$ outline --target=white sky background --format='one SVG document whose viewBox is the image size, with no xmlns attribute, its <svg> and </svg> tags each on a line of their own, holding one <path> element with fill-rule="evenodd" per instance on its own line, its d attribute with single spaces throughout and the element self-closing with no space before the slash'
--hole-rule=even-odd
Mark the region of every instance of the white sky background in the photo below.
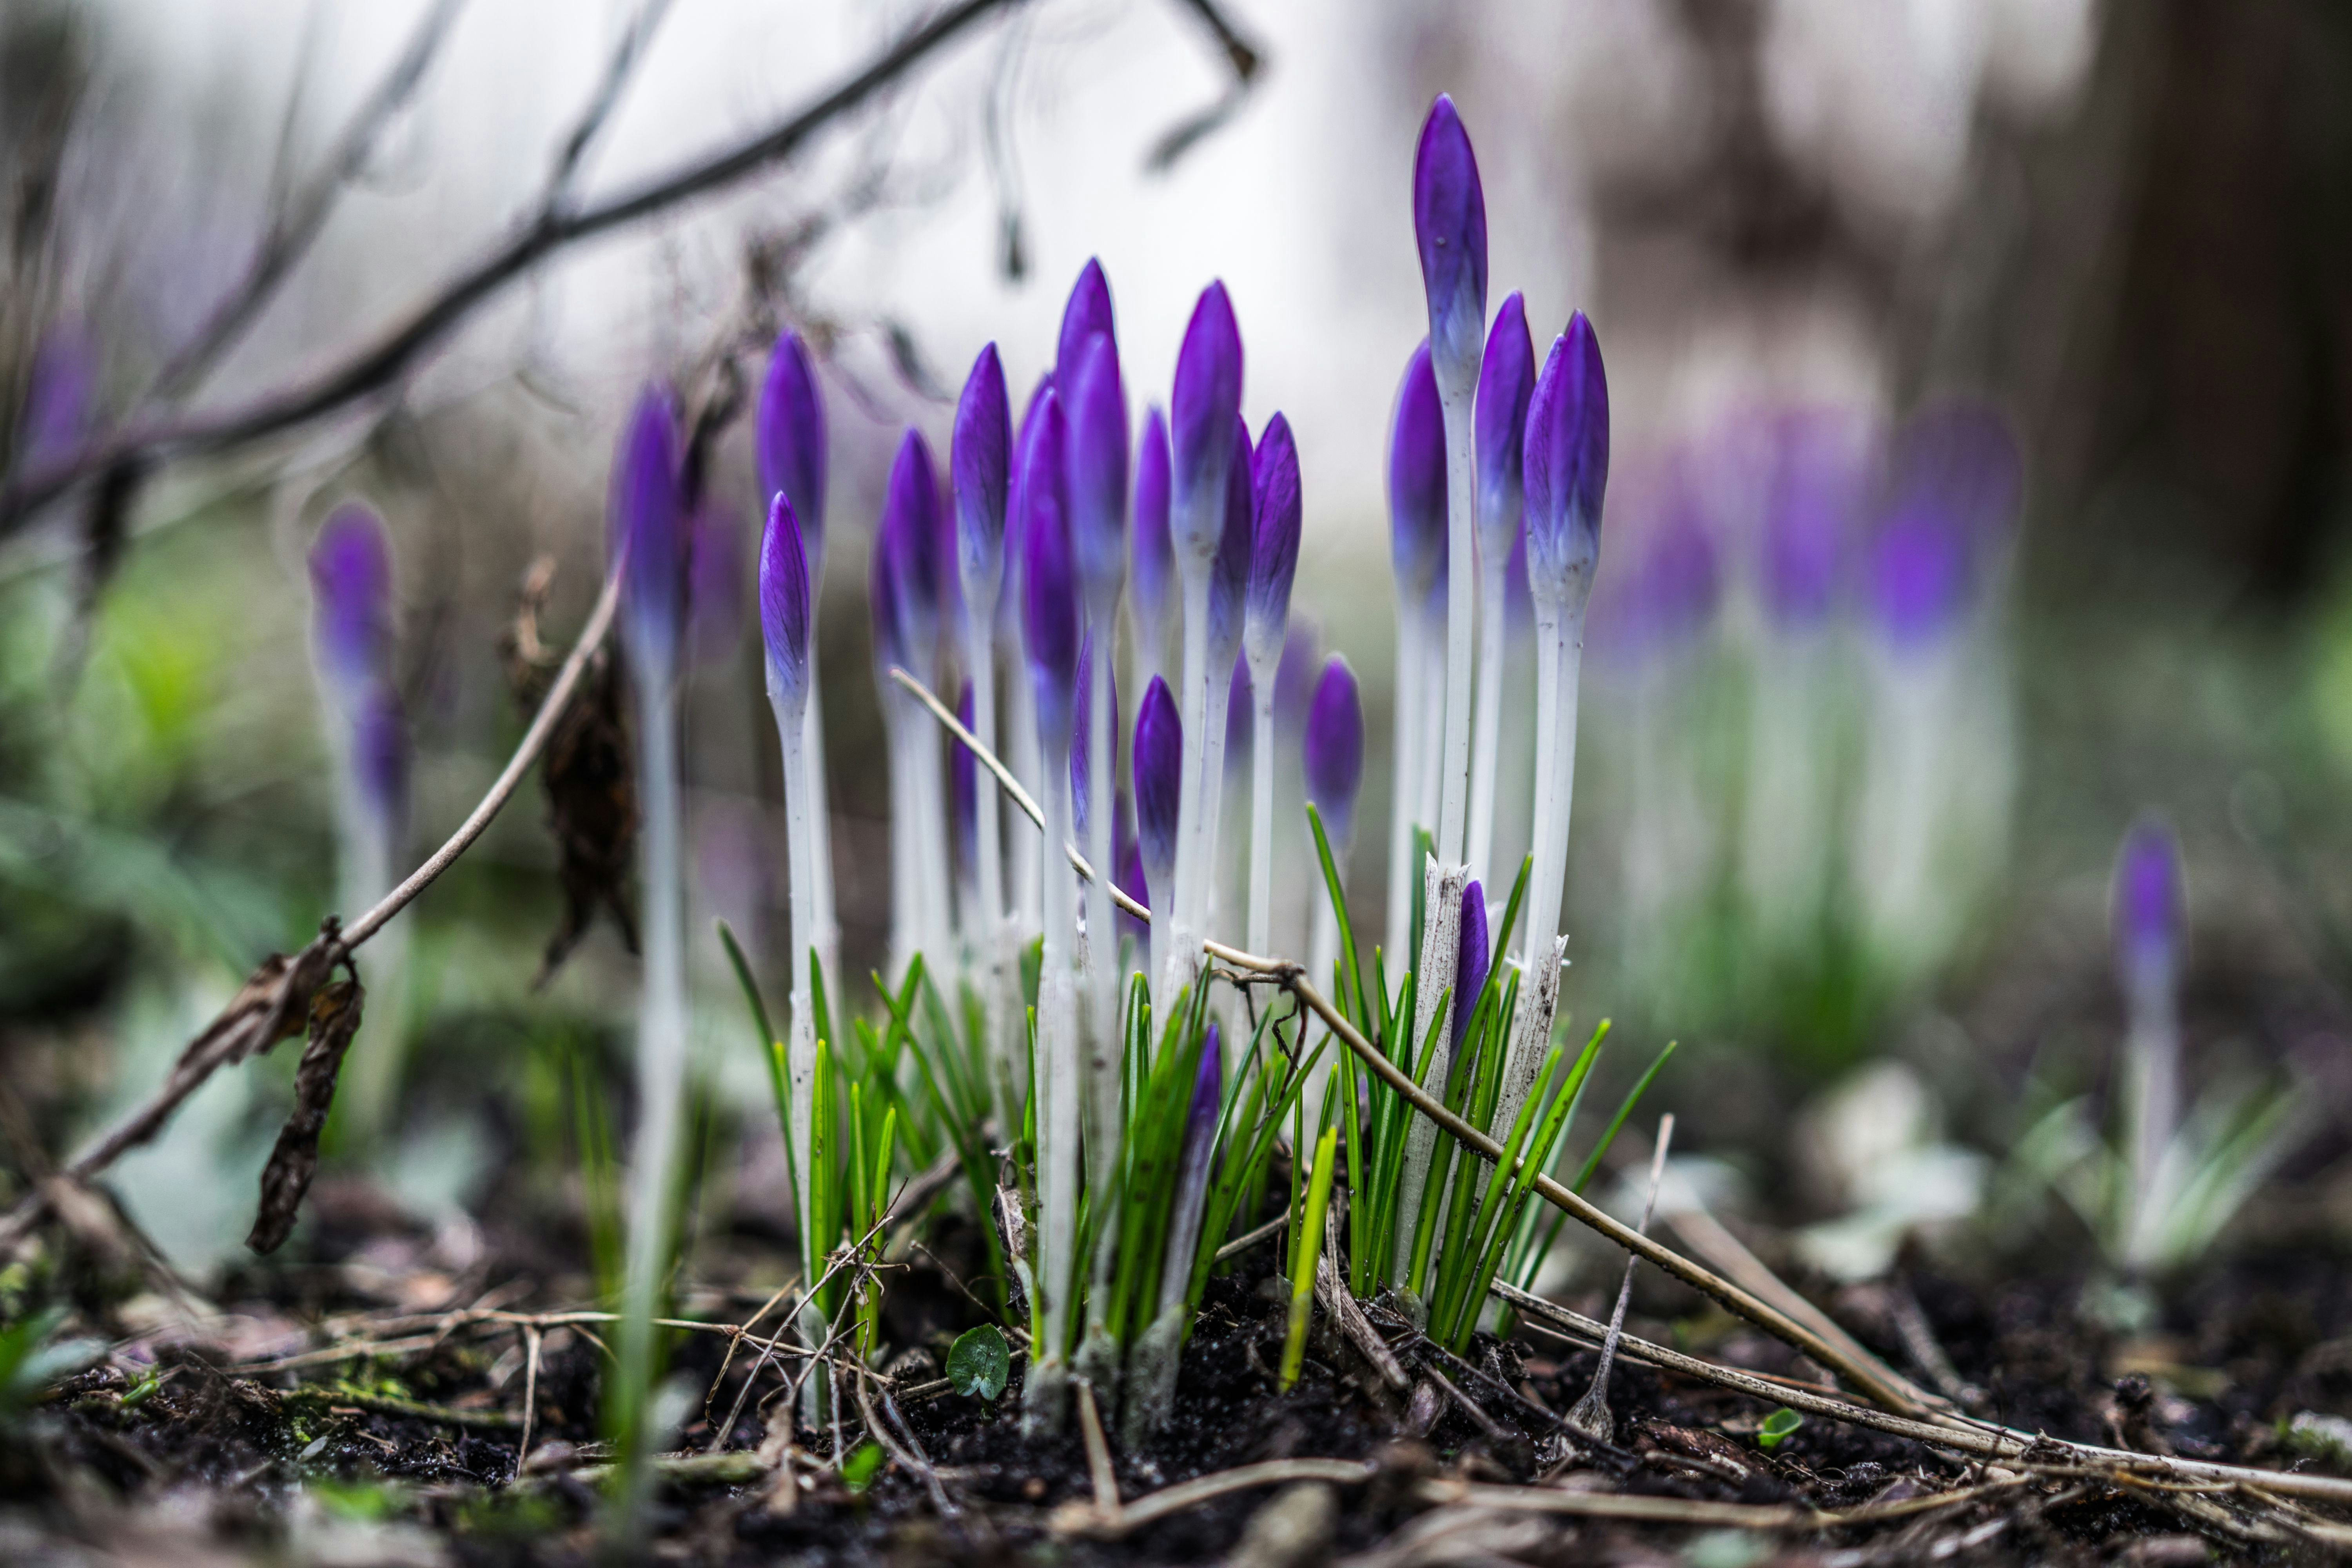
<svg viewBox="0 0 2352 1568">
<path fill-rule="evenodd" d="M 1223 91 L 1227 70 L 1212 40 L 1178 0 L 1036 0 L 1012 21 L 982 23 L 889 103 L 737 192 L 564 254 L 475 319 L 419 382 L 425 404 L 491 384 L 520 364 L 581 414 L 565 468 L 583 503 L 601 493 L 608 440 L 636 385 L 697 350 L 737 295 L 740 234 L 824 203 L 866 154 L 887 153 L 915 201 L 857 220 L 803 279 L 815 310 L 849 326 L 897 318 L 951 389 L 982 342 L 997 340 L 1018 400 L 1048 361 L 1067 284 L 1090 253 L 1111 277 L 1131 402 L 1163 401 L 1177 342 L 1199 288 L 1221 275 L 1233 293 L 1247 346 L 1246 413 L 1286 412 L 1301 443 L 1309 551 L 1381 561 L 1384 434 L 1397 371 L 1424 327 L 1407 199 L 1414 134 L 1430 89 L 1449 85 L 1463 106 L 1486 178 L 1494 302 L 1523 288 L 1539 351 L 1574 307 L 1592 307 L 1611 363 L 1622 452 L 1705 420 L 1776 381 L 1867 402 L 1883 384 L 1870 323 L 1818 300 L 1796 310 L 1696 293 L 1687 309 L 1615 327 L 1593 285 L 1584 186 L 1592 174 L 1672 167 L 1699 146 L 1706 86 L 1658 0 L 1510 0 L 1433 10 L 1402 0 L 1230 0 L 1270 64 L 1253 100 L 1165 177 L 1142 169 L 1155 138 Z M 473 0 L 369 183 L 346 195 L 316 253 L 201 399 L 222 404 L 322 363 L 399 316 L 502 235 L 531 195 L 635 0 Z M 105 180 L 160 337 L 184 334 L 252 244 L 291 82 L 307 84 L 298 121 L 305 169 L 403 45 L 425 0 L 100 0 L 101 70 L 135 101 L 140 173 Z M 1765 0 L 1765 86 L 1777 136 L 1863 221 L 1920 232 L 1955 199 L 1975 104 L 2062 108 L 2079 83 L 2096 25 L 2089 0 Z M 589 195 L 621 188 L 772 122 L 832 83 L 929 7 L 900 0 L 677 0 L 584 173 Z M 864 532 L 900 420 L 920 423 L 943 458 L 949 412 L 896 385 L 870 334 L 843 350 L 842 367 L 869 396 L 835 395 L 835 527 Z M 996 205 L 982 151 L 982 106 L 1009 28 L 1024 37 L 1013 124 L 1031 271 L 1018 286 L 1001 276 Z"/>
</svg>

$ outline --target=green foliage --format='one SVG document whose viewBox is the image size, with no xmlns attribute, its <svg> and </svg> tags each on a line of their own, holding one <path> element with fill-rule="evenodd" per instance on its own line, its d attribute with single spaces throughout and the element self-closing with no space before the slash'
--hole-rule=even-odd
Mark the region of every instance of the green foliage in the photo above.
<svg viewBox="0 0 2352 1568">
<path fill-rule="evenodd" d="M 854 1449 L 840 1462 L 839 1472 L 844 1482 L 852 1492 L 862 1492 L 870 1485 L 878 1474 L 886 1459 L 885 1451 L 877 1445 L 868 1440 Z"/>
<path fill-rule="evenodd" d="M 1777 1409 L 1767 1417 L 1758 1432 L 1757 1440 L 1759 1447 L 1769 1451 L 1775 1448 L 1804 1425 L 1804 1418 L 1795 1411 L 1783 1406 Z"/>
<path fill-rule="evenodd" d="M 982 1324 L 961 1334 L 952 1344 L 947 1362 L 947 1377 L 957 1394 L 992 1402 L 1002 1394 L 1011 1373 L 1010 1349 L 1002 1331 L 993 1324 Z"/>
<path fill-rule="evenodd" d="M 60 1340 L 54 1338 L 68 1314 L 64 1306 L 52 1306 L 26 1317 L 0 1331 L 0 1419 L 13 1416 L 33 1405 L 54 1383 L 93 1363 L 107 1352 L 104 1341 L 84 1338 Z"/>
</svg>

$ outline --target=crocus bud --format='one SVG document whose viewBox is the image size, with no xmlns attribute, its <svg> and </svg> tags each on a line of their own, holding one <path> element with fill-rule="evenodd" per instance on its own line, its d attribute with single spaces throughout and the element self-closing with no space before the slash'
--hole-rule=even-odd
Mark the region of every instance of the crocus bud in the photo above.
<svg viewBox="0 0 2352 1568">
<path fill-rule="evenodd" d="M 1314 684 L 1319 675 L 1322 660 L 1318 632 L 1311 620 L 1302 616 L 1293 618 L 1285 640 L 1276 676 L 1274 707 L 1278 732 L 1286 737 L 1300 733 L 1311 703 Z"/>
<path fill-rule="evenodd" d="M 1491 956 L 1485 896 L 1480 882 L 1473 880 L 1463 889 L 1451 1036 L 1454 1058 L 1459 1063 L 1461 1047 L 1489 973 Z"/>
<path fill-rule="evenodd" d="M 2157 816 L 2144 816 L 2129 829 L 2119 852 L 2114 880 L 2112 926 L 2118 968 L 2127 991 L 2168 984 L 2176 969 L 2183 935 L 2185 907 L 2178 844 L 2168 826 Z"/>
<path fill-rule="evenodd" d="M 895 689 L 887 680 L 887 671 L 893 666 L 904 668 L 909 663 L 898 605 L 898 574 L 893 562 L 895 544 L 889 531 L 877 529 L 869 554 L 869 623 L 877 678 L 887 696 Z"/>
<path fill-rule="evenodd" d="M 994 343 L 984 346 L 970 372 L 960 399 L 952 434 L 950 457 L 960 569 L 970 592 L 983 588 L 993 594 L 1002 581 L 1011 439 L 1009 403 L 1005 381 Z"/>
<path fill-rule="evenodd" d="M 1176 857 L 1182 760 L 1182 729 L 1178 706 L 1165 679 L 1154 676 L 1140 704 L 1129 759 L 1137 817 L 1138 846 L 1148 886 L 1165 891 L 1172 888 Z"/>
<path fill-rule="evenodd" d="M 1014 436 L 1005 523 L 1003 559 L 1011 575 L 1003 583 L 999 603 L 998 636 L 1009 641 L 1013 637 L 1019 613 L 1015 589 L 1020 565 L 1025 556 L 1024 536 L 1030 508 L 1025 488 L 1027 475 L 1035 468 L 1032 455 L 1048 395 L 1055 387 L 1051 372 L 1041 376 L 1027 403 Z M 1053 480 L 1058 487 L 1065 479 L 1057 472 Z"/>
<path fill-rule="evenodd" d="M 632 651 L 642 672 L 670 667 L 676 659 L 685 598 L 687 563 L 686 524 L 679 488 L 679 446 L 673 402 L 666 388 L 648 387 L 638 400 L 616 457 L 611 492 L 609 524 L 614 548 L 627 552 L 623 593 Z"/>
<path fill-rule="evenodd" d="M 1609 416 L 1605 374 L 1596 340 L 1587 318 L 1579 310 L 1551 349 L 1530 401 L 1527 419 L 1523 468 L 1529 585 L 1537 600 L 1580 610 L 1590 591 L 1597 555 L 1609 458 Z"/>
<path fill-rule="evenodd" d="M 773 698 L 796 708 L 804 702 L 808 694 L 812 592 L 803 533 L 795 510 L 784 491 L 775 492 L 761 542 L 759 589 L 769 692 Z M 890 594 L 890 574 L 883 559 L 887 545 L 877 541 L 875 627 L 878 657 L 890 663 L 898 662 L 897 649 L 882 652 L 885 640 L 894 641 L 896 617 Z"/>
<path fill-rule="evenodd" d="M 1073 398 L 1086 351 L 1092 338 L 1100 335 L 1111 341 L 1116 360 L 1116 333 L 1111 300 L 1106 278 L 1097 258 L 1089 258 L 1076 279 L 1060 326 L 1055 371 L 1055 384 Z M 1070 407 L 1065 413 L 1076 424 L 1078 411 Z"/>
<path fill-rule="evenodd" d="M 1115 613 L 1125 574 L 1129 468 L 1128 415 L 1116 346 L 1108 333 L 1097 332 L 1081 347 L 1076 377 L 1061 383 L 1071 387 L 1067 416 L 1067 489 L 1071 529 L 1089 623 L 1108 627 Z"/>
<path fill-rule="evenodd" d="M 1766 495 L 1759 543 L 1759 597 L 1773 624 L 1789 628 L 1820 625 L 1833 608 L 1843 546 L 1857 505 L 1861 470 L 1858 449 L 1841 422 L 1823 416 L 1797 416 L 1784 421 L 1779 435 L 1779 451 Z"/>
<path fill-rule="evenodd" d="M 393 586 L 390 553 L 382 521 L 373 508 L 352 501 L 334 509 L 321 527 L 309 557 L 314 594 L 314 638 L 321 671 L 347 705 L 390 674 L 393 645 Z"/>
<path fill-rule="evenodd" d="M 1070 771 L 1074 793 L 1076 831 L 1082 839 L 1087 833 L 1089 820 L 1088 792 L 1092 700 L 1092 662 L 1096 653 L 1095 637 L 1090 630 L 1082 637 L 1077 662 L 1074 702 Z M 1117 739 L 1120 731 L 1120 709 L 1115 668 L 1110 683 L 1109 734 L 1115 765 Z"/>
<path fill-rule="evenodd" d="M 1479 488 L 1478 543 L 1483 559 L 1507 558 L 1520 526 L 1524 445 L 1528 411 L 1535 383 L 1536 365 L 1521 294 L 1515 290 L 1505 299 L 1486 340 L 1475 400 L 1475 432 Z"/>
<path fill-rule="evenodd" d="M 1197 1237 L 1199 1205 L 1207 1192 L 1210 1157 L 1213 1152 L 1223 1090 L 1222 1043 L 1219 1024 L 1213 1019 L 1207 1026 L 1183 1131 L 1177 1175 L 1175 1206 L 1180 1215 L 1191 1215 L 1192 1234 Z"/>
<path fill-rule="evenodd" d="M 20 421 L 16 457 L 19 468 L 27 470 L 69 456 L 79 447 L 89 429 L 94 407 L 97 379 L 97 355 L 89 337 L 79 328 L 68 324 L 53 327 L 43 335 L 32 360 Z"/>
<path fill-rule="evenodd" d="M 1079 638 L 1074 552 L 1057 478 L 1063 464 L 1065 436 L 1059 401 L 1049 394 L 1040 415 L 1038 430 L 1031 449 L 1032 465 L 1021 486 L 1026 502 L 1022 576 L 1024 647 L 1032 682 L 1041 749 L 1047 757 L 1057 759 L 1070 741 Z"/>
<path fill-rule="evenodd" d="M 1422 127 L 1413 172 L 1413 219 L 1427 300 L 1433 354 L 1449 377 L 1465 389 L 1475 376 L 1486 319 L 1487 239 L 1483 190 L 1470 141 L 1449 96 L 1438 96 Z"/>
<path fill-rule="evenodd" d="M 1980 552 L 2012 518 L 2019 497 L 2019 464 L 2014 443 L 1998 415 L 1977 405 L 1962 405 L 1934 410 L 1911 421 L 1899 441 L 1889 488 L 1890 500 L 1871 548 L 1866 582 L 1874 616 L 1885 642 L 1900 653 L 1937 645 L 1959 622 L 1974 596 Z"/>
<path fill-rule="evenodd" d="M 1931 497 L 1922 497 L 1898 508 L 1882 521 L 1870 546 L 1867 584 L 1873 620 L 1885 642 L 1898 653 L 1913 652 L 1936 644 L 1959 619 L 1972 594 L 1973 564 L 1966 529 Z"/>
<path fill-rule="evenodd" d="M 1151 406 L 1146 411 L 1135 460 L 1129 603 L 1135 620 L 1138 643 L 1147 651 L 1149 666 L 1156 668 L 1178 589 L 1170 531 L 1170 456 L 1166 426 L 1160 410 Z"/>
<path fill-rule="evenodd" d="M 1139 842 L 1130 836 L 1119 850 L 1115 885 L 1139 904 L 1150 909 L 1149 881 L 1140 855 Z M 1140 942 L 1149 941 L 1149 925 L 1120 909 L 1117 921 L 1122 932 Z"/>
<path fill-rule="evenodd" d="M 1315 688 L 1306 724 L 1303 746 L 1303 769 L 1307 797 L 1322 818 L 1336 852 L 1344 848 L 1351 836 L 1353 812 L 1361 780 L 1364 751 L 1364 722 L 1358 682 L 1346 658 L 1334 653 L 1326 663 Z"/>
<path fill-rule="evenodd" d="M 1388 466 L 1388 491 L 1391 514 L 1392 563 L 1401 598 L 1416 604 L 1447 555 L 1445 458 L 1442 411 L 1427 342 L 1422 342 L 1410 359 L 1399 388 L 1392 421 Z"/>
<path fill-rule="evenodd" d="M 1255 530 L 1254 495 L 1251 479 L 1252 452 L 1245 423 L 1237 413 L 1230 422 L 1231 444 L 1222 535 L 1211 566 L 1208 616 L 1208 647 L 1213 668 L 1234 659 L 1239 649 L 1244 623 L 1246 596 Z"/>
<path fill-rule="evenodd" d="M 1231 427 L 1239 416 L 1243 378 L 1243 347 L 1230 300 L 1222 281 L 1213 283 L 1200 296 L 1181 346 L 1174 376 L 1171 413 L 1174 549 L 1195 562 L 1206 563 L 1215 557 L 1221 540 L 1222 516 L 1214 500 L 1225 491 L 1234 454 Z"/>
<path fill-rule="evenodd" d="M 762 492 L 770 498 L 780 491 L 790 498 L 801 529 L 813 579 L 821 575 L 827 480 L 827 435 L 822 392 L 805 343 L 798 333 L 788 329 L 777 338 L 755 418 L 755 454 Z"/>
<path fill-rule="evenodd" d="M 689 525 L 688 644 L 691 659 L 698 665 L 723 661 L 733 652 L 742 631 L 742 535 L 735 511 L 708 500 L 696 510 Z"/>
<path fill-rule="evenodd" d="M 1271 418 L 1253 455 L 1253 542 L 1246 594 L 1244 638 L 1253 664 L 1261 664 L 1276 656 L 1284 637 L 1300 542 L 1302 510 L 1298 461 L 1292 433 L 1284 416 L 1278 412 Z"/>
<path fill-rule="evenodd" d="M 929 447 L 919 432 L 909 427 L 903 438 L 887 481 L 881 527 L 888 539 L 905 656 L 911 661 L 909 672 L 929 683 L 946 603 L 941 519 L 936 470 Z"/>
</svg>

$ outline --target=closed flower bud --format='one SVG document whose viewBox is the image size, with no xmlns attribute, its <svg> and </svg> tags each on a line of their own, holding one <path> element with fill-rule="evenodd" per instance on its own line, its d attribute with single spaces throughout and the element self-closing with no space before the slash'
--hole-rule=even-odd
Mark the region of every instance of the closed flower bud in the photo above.
<svg viewBox="0 0 2352 1568">
<path fill-rule="evenodd" d="M 680 451 L 673 399 L 665 388 L 650 387 L 641 395 L 624 437 L 614 470 L 609 521 L 613 547 L 627 552 L 623 595 L 632 653 L 644 673 L 667 668 L 676 662 L 685 600 L 688 548 L 686 518 L 680 489 Z"/>
<path fill-rule="evenodd" d="M 1478 542 L 1483 557 L 1507 556 L 1520 524 L 1525 430 L 1537 373 L 1522 295 L 1515 290 L 1505 299 L 1490 331 L 1482 361 L 1475 412 L 1475 437 L 1479 486 Z"/>
<path fill-rule="evenodd" d="M 1138 845 L 1148 885 L 1166 892 L 1171 889 L 1177 851 L 1182 755 L 1182 725 L 1176 702 L 1165 679 L 1154 676 L 1140 704 L 1129 759 L 1137 817 Z"/>
<path fill-rule="evenodd" d="M 1049 394 L 1043 405 L 1022 489 L 1026 503 L 1021 587 L 1024 653 L 1034 694 L 1040 745 L 1046 756 L 1058 760 L 1070 740 L 1079 638 L 1074 553 L 1057 477 L 1062 468 L 1065 436 L 1058 399 Z"/>
<path fill-rule="evenodd" d="M 761 625 L 770 693 L 795 707 L 804 703 L 808 693 L 812 589 L 803 536 L 795 510 L 781 490 L 773 498 L 761 543 L 759 583 Z M 877 541 L 877 602 L 874 607 L 877 653 L 886 640 L 895 642 L 895 604 L 888 592 L 889 572 L 880 562 L 887 544 Z M 899 662 L 895 647 L 885 657 L 887 662 Z"/>
<path fill-rule="evenodd" d="M 1580 607 L 1596 565 L 1609 461 L 1609 414 L 1605 374 L 1595 335 L 1581 311 L 1573 315 L 1567 332 L 1554 342 L 1531 398 L 1527 417 L 1523 472 L 1529 584 L 1536 600 Z"/>
<path fill-rule="evenodd" d="M 1440 94 L 1423 122 L 1415 158 L 1412 192 L 1414 226 L 1428 306 L 1433 355 L 1446 374 L 1465 386 L 1475 374 L 1486 321 L 1487 238 L 1483 190 L 1470 142 L 1450 96 Z"/>
<path fill-rule="evenodd" d="M 1108 334 L 1097 332 L 1084 344 L 1069 395 L 1066 479 L 1071 527 L 1089 623 L 1108 626 L 1115 613 L 1125 574 L 1129 469 L 1128 414 L 1116 345 Z"/>
<path fill-rule="evenodd" d="M 1221 542 L 1222 515 L 1217 500 L 1225 492 L 1233 457 L 1231 427 L 1239 416 L 1243 381 L 1243 348 L 1230 300 L 1222 282 L 1214 282 L 1202 293 L 1191 318 L 1179 352 L 1171 408 L 1174 547 L 1199 563 L 1213 558 Z"/>
<path fill-rule="evenodd" d="M 1002 579 L 1011 445 L 1009 398 L 996 348 L 992 342 L 982 350 L 967 379 L 960 399 L 952 435 L 950 458 L 960 571 L 970 588 L 997 588 Z"/>
<path fill-rule="evenodd" d="M 1411 356 L 1398 392 L 1392 421 L 1388 464 L 1388 493 L 1391 516 L 1392 563 L 1401 596 L 1410 605 L 1423 595 L 1447 556 L 1445 458 L 1441 405 L 1426 340 Z"/>
<path fill-rule="evenodd" d="M 827 435 L 822 392 L 804 341 L 789 329 L 778 336 L 755 415 L 754 445 L 761 492 L 769 498 L 781 491 L 790 499 L 801 528 L 813 578 L 821 575 L 827 480 Z"/>
<path fill-rule="evenodd" d="M 1280 412 L 1271 418 L 1254 453 L 1254 531 L 1245 609 L 1245 640 L 1254 665 L 1273 658 L 1284 638 L 1300 541 L 1303 513 L 1297 453 L 1289 426 Z"/>
<path fill-rule="evenodd" d="M 1336 847 L 1346 845 L 1351 834 L 1352 816 L 1362 777 L 1365 735 L 1359 684 L 1346 658 L 1335 653 L 1327 661 L 1315 688 L 1307 720 L 1303 746 L 1303 769 L 1307 800 L 1316 806 Z"/>
</svg>

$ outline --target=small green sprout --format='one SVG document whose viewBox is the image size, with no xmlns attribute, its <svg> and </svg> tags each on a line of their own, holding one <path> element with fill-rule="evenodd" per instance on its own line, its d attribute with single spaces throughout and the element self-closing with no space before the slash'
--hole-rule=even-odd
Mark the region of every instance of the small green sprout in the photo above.
<svg viewBox="0 0 2352 1568">
<path fill-rule="evenodd" d="M 869 1441 L 857 1446 L 841 1463 L 840 1474 L 845 1484 L 854 1492 L 862 1492 L 870 1485 L 878 1473 L 886 1457 L 882 1447 Z"/>
<path fill-rule="evenodd" d="M 1010 1351 L 1003 1333 L 994 1324 L 983 1324 L 961 1334 L 951 1346 L 947 1363 L 947 1376 L 957 1394 L 992 1402 L 1003 1393 L 1010 1374 Z"/>
<path fill-rule="evenodd" d="M 1757 1435 L 1758 1446 L 1769 1451 L 1774 1448 L 1802 1426 L 1805 1418 L 1794 1411 L 1784 1406 L 1775 1410 L 1763 1423 Z"/>
</svg>

